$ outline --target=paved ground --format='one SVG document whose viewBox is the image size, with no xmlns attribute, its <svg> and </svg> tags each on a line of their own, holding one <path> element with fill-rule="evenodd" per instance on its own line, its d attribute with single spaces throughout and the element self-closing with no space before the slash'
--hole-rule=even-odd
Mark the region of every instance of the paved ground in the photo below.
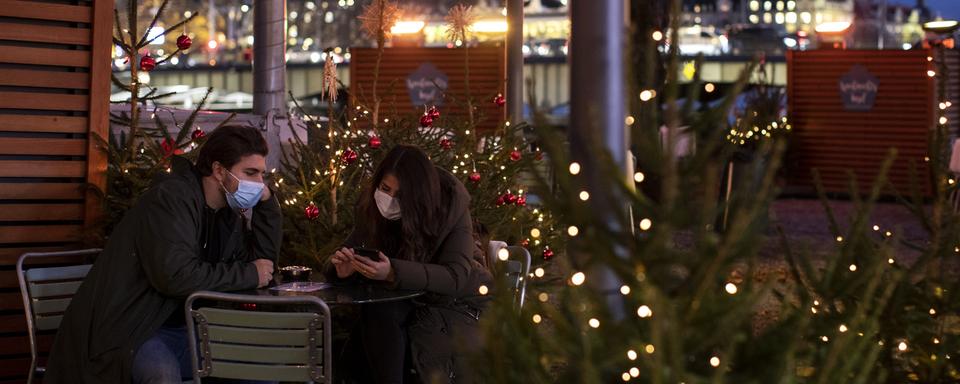
<svg viewBox="0 0 960 384">
<path fill-rule="evenodd" d="M 790 239 L 791 245 L 806 246 L 815 255 L 829 254 L 836 245 L 836 236 L 830 228 L 827 212 L 822 202 L 817 199 L 782 199 L 774 202 L 770 208 L 768 233 L 773 236 L 778 225 Z M 868 227 L 877 226 L 881 229 L 877 232 L 878 237 L 889 231 L 909 242 L 923 244 L 928 237 L 917 215 L 909 211 L 903 204 L 892 202 L 882 202 L 875 205 Z M 852 217 L 856 212 L 855 204 L 847 200 L 830 200 L 829 205 L 843 233 L 848 232 Z M 764 256 L 775 258 L 782 255 L 782 251 L 770 244 L 763 252 Z M 915 257 L 913 252 L 903 249 L 903 257 Z"/>
</svg>

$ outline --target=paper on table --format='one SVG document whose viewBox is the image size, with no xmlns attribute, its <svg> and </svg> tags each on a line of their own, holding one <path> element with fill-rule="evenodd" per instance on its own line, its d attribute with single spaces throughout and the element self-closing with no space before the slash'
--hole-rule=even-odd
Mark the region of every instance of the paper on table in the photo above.
<svg viewBox="0 0 960 384">
<path fill-rule="evenodd" d="M 311 292 L 316 291 L 330 287 L 331 285 L 327 283 L 313 282 L 291 282 L 289 283 L 281 284 L 270 288 L 270 290 L 286 291 L 295 292 Z"/>
</svg>

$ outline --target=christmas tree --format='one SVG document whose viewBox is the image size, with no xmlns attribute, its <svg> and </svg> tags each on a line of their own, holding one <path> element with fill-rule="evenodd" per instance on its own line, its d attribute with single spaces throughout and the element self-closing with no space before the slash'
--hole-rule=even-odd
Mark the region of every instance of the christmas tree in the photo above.
<svg viewBox="0 0 960 384">
<path fill-rule="evenodd" d="M 98 148 L 107 153 L 107 191 L 97 191 L 102 196 L 104 216 L 96 225 L 86 229 L 87 242 L 102 244 L 107 236 L 137 199 L 149 186 L 156 174 L 169 171 L 169 158 L 174 155 L 181 155 L 191 159 L 196 155 L 191 151 L 203 143 L 205 132 L 196 125 L 197 114 L 202 110 L 213 89 L 208 89 L 206 95 L 183 121 L 169 120 L 172 113 L 162 114 L 157 112 L 171 112 L 156 106 L 156 101 L 173 94 L 158 93 L 158 89 L 145 83 L 143 73 L 147 73 L 191 48 L 193 40 L 184 32 L 175 39 L 175 50 L 164 56 L 157 55 L 161 50 L 151 53 L 148 47 L 153 40 L 184 30 L 198 13 L 178 21 L 159 33 L 151 33 L 167 11 L 169 0 L 165 0 L 152 10 L 153 14 L 145 29 L 140 29 L 142 23 L 139 2 L 131 1 L 127 4 L 126 24 L 122 24 L 119 10 L 114 11 L 115 30 L 113 40 L 124 54 L 128 64 L 129 82 L 124 82 L 115 72 L 111 77 L 113 84 L 130 95 L 126 101 L 114 103 L 124 105 L 125 109 L 112 111 L 110 116 L 111 134 L 105 138 L 97 136 Z M 150 112 L 151 125 L 141 126 L 141 117 Z M 225 117 L 220 125 L 230 122 L 232 114 Z"/>
<path fill-rule="evenodd" d="M 610 160 L 595 176 L 627 202 L 638 221 L 623 213 L 599 219 L 591 210 L 592 195 L 584 193 L 582 166 L 570 160 L 562 138 L 545 129 L 537 130 L 557 174 L 556 187 L 543 201 L 570 238 L 567 256 L 556 261 L 565 267 L 562 281 L 536 271 L 527 294 L 536 299 L 518 311 L 507 297 L 498 297 L 483 321 L 488 335 L 486 349 L 476 357 L 478 366 L 499 368 L 485 371 L 485 382 L 643 383 L 943 383 L 960 381 L 955 360 L 960 352 L 956 272 L 943 272 L 958 252 L 958 217 L 947 204 L 957 185 L 943 164 L 945 129 L 932 129 L 933 182 L 937 191 L 928 204 L 916 191 L 901 198 L 924 222 L 930 243 L 908 244 L 893 230 L 870 224 L 870 214 L 886 183 L 885 174 L 894 156 L 883 166 L 870 193 L 862 195 L 854 184 L 849 195 L 857 207 L 845 229 L 830 219 L 837 246 L 828 257 L 814 259 L 790 241 L 781 228 L 766 234 L 766 209 L 777 194 L 775 180 L 789 135 L 760 133 L 767 124 L 782 123 L 768 96 L 756 97 L 748 109 L 758 113 L 729 125 L 727 115 L 756 67 L 748 68 L 720 106 L 699 111 L 690 106 L 701 86 L 696 76 L 683 104 L 678 104 L 678 44 L 670 44 L 668 54 L 661 54 L 648 39 L 660 32 L 636 1 L 632 3 L 631 47 L 649 48 L 632 56 L 644 63 L 633 68 L 655 68 L 657 62 L 666 62 L 666 80 L 662 87 L 635 81 L 630 93 L 631 117 L 632 149 L 638 156 L 638 171 L 631 186 Z M 775 240 L 791 275 L 783 282 L 761 278 L 770 261 L 757 260 L 760 247 Z M 728 197 L 720 199 L 723 169 L 735 159 L 747 163 L 745 178 L 760 180 L 748 187 L 735 186 Z M 682 124 L 698 139 L 695 153 L 675 157 L 675 142 Z M 673 1 L 669 42 L 677 42 L 681 1 Z M 601 290 L 601 280 L 622 282 L 618 291 Z M 740 138 L 751 138 L 750 158 L 743 158 Z M 900 259 L 905 247 L 921 255 L 915 260 Z M 591 157 L 611 159 L 604 149 L 593 149 Z M 665 125 L 664 145 L 658 134 Z M 613 280 L 600 272 L 612 271 Z"/>
<path fill-rule="evenodd" d="M 450 172 L 460 179 L 472 196 L 471 213 L 475 221 L 488 228 L 491 238 L 529 247 L 542 260 L 552 259 L 557 249 L 563 249 L 562 237 L 552 223 L 554 219 L 550 213 L 527 202 L 528 196 L 538 194 L 530 182 L 540 171 L 543 155 L 535 145 L 523 136 L 524 125 L 501 124 L 496 131 L 482 132 L 476 126 L 487 118 L 476 107 L 478 103 L 493 103 L 502 108 L 505 102 L 502 95 L 445 95 L 449 108 L 469 111 L 466 116 L 448 115 L 438 106 L 425 106 L 422 114 L 404 116 L 384 113 L 379 94 L 374 94 L 355 97 L 356 104 L 342 116 L 336 116 L 332 108 L 324 120 L 299 112 L 307 123 L 309 141 L 292 140 L 290 152 L 284 154 L 283 165 L 274 182 L 284 210 L 285 228 L 284 262 L 321 266 L 353 228 L 357 199 L 379 161 L 396 144 L 414 145 L 423 149 L 437 166 Z M 392 2 L 376 0 L 367 6 L 360 20 L 381 56 L 398 11 Z M 474 18 L 470 7 L 458 6 L 452 9 L 448 18 L 451 39 L 468 40 L 470 21 Z M 323 82 L 324 98 L 336 99 L 338 81 L 332 56 L 327 56 Z M 465 66 L 469 61 L 469 43 L 460 48 L 464 54 Z M 379 58 L 374 73 L 374 84 L 379 77 Z"/>
</svg>

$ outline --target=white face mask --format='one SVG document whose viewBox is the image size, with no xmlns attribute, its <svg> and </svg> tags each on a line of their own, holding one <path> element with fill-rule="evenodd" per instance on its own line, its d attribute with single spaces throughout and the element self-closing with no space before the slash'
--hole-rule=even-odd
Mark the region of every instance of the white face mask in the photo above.
<svg viewBox="0 0 960 384">
<path fill-rule="evenodd" d="M 399 200 L 387 194 L 379 189 L 377 189 L 374 194 L 374 198 L 377 204 L 378 209 L 383 217 L 389 220 L 398 220 L 401 216 L 401 210 Z"/>
</svg>

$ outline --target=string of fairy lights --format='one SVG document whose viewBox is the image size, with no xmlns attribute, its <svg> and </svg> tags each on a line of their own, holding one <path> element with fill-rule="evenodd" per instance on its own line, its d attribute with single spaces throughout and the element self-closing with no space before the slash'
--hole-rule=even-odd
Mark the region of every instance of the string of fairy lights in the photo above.
<svg viewBox="0 0 960 384">
<path fill-rule="evenodd" d="M 749 140 L 757 141 L 771 137 L 782 132 L 789 132 L 792 128 L 785 116 L 780 116 L 778 121 L 772 121 L 766 124 L 753 126 L 750 130 L 740 131 L 734 128 L 727 137 L 728 142 L 737 145 L 745 145 Z M 656 352 L 656 346 L 647 342 L 636 349 L 628 349 L 625 354 L 628 367 L 621 375 L 622 381 L 627 382 L 640 376 L 640 368 L 634 364 L 643 354 L 651 355 Z M 850 332 L 856 332 L 857 337 L 867 337 L 866 332 L 853 330 L 846 322 L 835 324 L 835 335 L 825 334 L 819 336 L 818 341 L 826 344 Z M 939 98 L 937 123 L 944 129 L 949 121 L 946 115 L 953 102 L 943 97 Z M 892 339 L 891 351 L 899 357 L 910 350 L 911 341 L 905 337 Z M 567 281 L 569 285 L 576 287 L 582 286 L 588 277 L 584 271 L 574 271 Z M 814 299 L 810 308 L 810 315 L 815 316 L 827 314 L 831 309 L 823 305 L 819 299 Z M 642 304 L 637 307 L 636 314 L 639 319 L 651 319 L 654 315 L 654 311 L 649 304 Z M 874 224 L 871 229 L 883 240 L 893 239 L 894 235 L 892 230 L 882 228 L 879 224 Z M 729 281 L 722 285 L 721 291 L 732 296 L 741 292 L 736 282 Z M 714 353 L 706 360 L 711 368 L 720 368 L 722 363 L 721 355 Z M 568 172 L 575 176 L 581 174 L 582 166 L 576 162 L 570 162 Z M 592 317 L 586 320 L 586 327 L 597 330 L 602 325 L 599 319 Z M 529 319 L 535 325 L 543 324 L 545 316 L 534 312 Z M 642 218 L 639 223 L 640 230 L 649 230 L 653 224 L 649 218 Z M 577 237 L 581 230 L 575 225 L 569 225 L 566 233 L 571 237 Z M 537 268 L 529 274 L 529 278 L 543 278 L 545 274 L 544 268 Z M 939 311 L 934 307 L 918 309 L 935 319 Z M 941 345 L 944 337 L 942 329 L 930 341 L 935 345 Z M 848 273 L 856 273 L 861 269 L 855 261 L 847 266 Z M 587 202 L 591 195 L 586 191 L 580 191 L 577 195 L 582 202 Z M 536 296 L 540 302 L 545 303 L 550 299 L 548 293 L 540 292 Z M 631 294 L 632 290 L 629 285 L 623 285 L 620 289 L 620 293 L 625 296 Z M 643 91 L 643 101 L 650 101 L 654 96 L 654 91 Z M 634 176 L 634 181 L 640 183 L 644 181 L 645 175 L 638 171 Z M 956 185 L 956 180 L 948 176 L 943 182 L 952 188 Z M 798 369 L 799 375 L 810 375 L 812 371 L 809 366 L 804 369 Z M 834 239 L 838 245 L 846 241 L 842 235 L 836 234 Z M 505 249 L 498 254 L 499 259 L 505 261 L 509 256 Z M 942 287 L 937 286 L 934 294 L 941 298 L 944 292 Z M 895 266 L 898 262 L 891 256 L 886 261 L 889 266 Z M 936 352 L 928 356 L 933 362 L 940 357 Z M 931 78 L 939 76 L 936 71 L 931 70 L 927 73 Z M 630 126 L 635 120 L 632 116 L 628 116 L 625 121 Z M 956 380 L 960 376 L 955 370 L 949 373 Z M 953 359 L 950 353 L 944 353 L 943 358 L 947 360 Z M 878 339 L 876 343 L 880 346 L 886 345 L 884 339 Z M 481 294 L 487 294 L 487 287 L 481 287 Z M 956 246 L 953 251 L 960 255 L 960 246 Z M 916 373 L 908 373 L 909 378 L 917 378 Z M 929 56 L 928 61 L 932 62 L 933 58 Z M 925 161 L 930 162 L 928 156 Z"/>
</svg>

